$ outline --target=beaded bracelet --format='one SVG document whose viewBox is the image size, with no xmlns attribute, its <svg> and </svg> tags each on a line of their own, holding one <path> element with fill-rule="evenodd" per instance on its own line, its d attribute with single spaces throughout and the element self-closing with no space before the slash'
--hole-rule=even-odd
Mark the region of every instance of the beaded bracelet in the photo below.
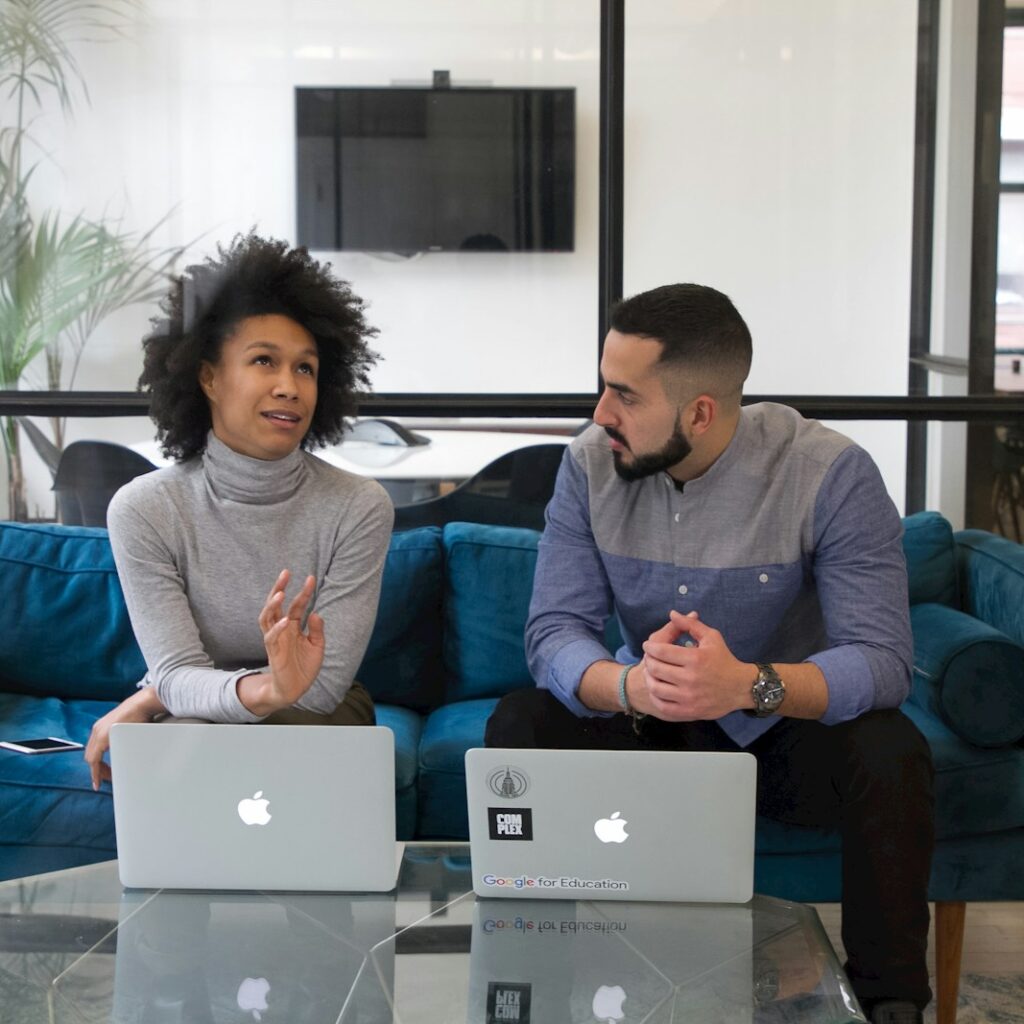
<svg viewBox="0 0 1024 1024">
<path fill-rule="evenodd" d="M 634 712 L 627 695 L 626 688 L 628 674 L 636 663 L 624 665 L 620 674 L 618 684 L 618 697 L 620 705 L 626 715 L 632 715 Z"/>
<path fill-rule="evenodd" d="M 626 690 L 626 685 L 629 671 L 638 663 L 633 663 L 623 667 L 619 677 L 618 692 L 619 701 L 624 713 L 631 718 L 634 733 L 640 736 L 640 723 L 646 718 L 646 714 L 638 712 L 631 706 Z"/>
</svg>

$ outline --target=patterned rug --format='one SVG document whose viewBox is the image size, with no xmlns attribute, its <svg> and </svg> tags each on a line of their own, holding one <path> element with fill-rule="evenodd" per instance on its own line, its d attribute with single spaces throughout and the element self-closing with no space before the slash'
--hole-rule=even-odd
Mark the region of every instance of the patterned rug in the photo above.
<svg viewBox="0 0 1024 1024">
<path fill-rule="evenodd" d="M 1015 975 L 989 976 L 965 973 L 961 978 L 958 1006 L 957 1024 L 1024 1024 L 1024 974 Z M 924 1016 L 926 1024 L 935 1024 L 935 1010 L 934 1003 L 926 1009 Z"/>
</svg>

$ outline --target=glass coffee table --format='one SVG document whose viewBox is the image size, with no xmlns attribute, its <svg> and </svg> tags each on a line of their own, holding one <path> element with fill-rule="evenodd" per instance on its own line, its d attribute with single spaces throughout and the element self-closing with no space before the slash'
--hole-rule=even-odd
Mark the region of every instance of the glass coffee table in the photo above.
<svg viewBox="0 0 1024 1024">
<path fill-rule="evenodd" d="M 737 1024 L 854 1022 L 864 1020 L 814 909 L 760 896 L 744 906 L 573 901 L 478 899 L 472 894 L 468 844 L 406 844 L 397 890 L 392 894 L 192 893 L 123 890 L 112 862 L 0 883 L 0 1019 L 5 1024 L 185 1024 L 358 1022 L 362 1024 L 567 1024 L 571 1022 L 687 1022 Z"/>
</svg>

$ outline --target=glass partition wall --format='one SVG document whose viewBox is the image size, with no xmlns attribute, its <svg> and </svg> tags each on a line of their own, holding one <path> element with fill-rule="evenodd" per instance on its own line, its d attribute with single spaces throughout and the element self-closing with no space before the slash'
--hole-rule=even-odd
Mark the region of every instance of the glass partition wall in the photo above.
<svg viewBox="0 0 1024 1024">
<path fill-rule="evenodd" d="M 593 393 L 596 380 L 600 16 L 596 0 L 435 5 L 411 0 L 343 0 L 339 2 L 127 0 L 54 4 L 22 0 L 0 6 L 0 120 L 5 179 L 0 274 L 5 321 L 0 329 L 0 390 L 133 391 L 141 369 L 141 344 L 169 269 L 200 260 L 241 231 L 315 244 L 335 234 L 310 228 L 345 218 L 344 251 L 315 250 L 366 301 L 380 359 L 370 379 L 375 393 Z M 5 417 L 7 466 L 0 503 L 20 518 L 51 518 L 53 449 L 88 436 L 134 446 L 152 440 L 152 428 L 142 417 L 101 420 L 34 417 L 29 426 Z M 321 112 L 343 90 L 350 103 L 336 119 Z M 6 244 L 7 222 L 21 224 L 16 244 Z M 313 112 L 299 100 L 326 96 Z M 35 295 L 31 275 L 49 273 Z M 399 110 L 390 100 L 400 93 L 409 101 Z"/>
<path fill-rule="evenodd" d="M 1024 392 L 1024 191 L 1024 8 L 1008 8 L 1004 33 L 999 191 L 994 386 L 996 392 L 1020 397 Z M 1019 542 L 1024 541 L 1024 422 L 1000 424 L 996 429 L 993 444 L 993 511 L 997 530 Z"/>
<path fill-rule="evenodd" d="M 708 284 L 728 293 L 747 321 L 754 339 L 754 362 L 746 390 L 762 394 L 906 395 L 910 319 L 917 17 L 914 3 L 780 0 L 766 5 L 734 0 L 713 4 L 665 4 L 655 0 L 633 0 L 625 7 L 625 118 L 624 291 L 629 293 L 678 279 Z M 873 454 L 894 497 L 904 493 L 906 433 L 903 423 L 848 424 L 846 431 Z"/>
<path fill-rule="evenodd" d="M 397 419 L 416 432 L 455 427 L 569 435 L 588 418 L 596 387 L 605 300 L 671 281 L 694 280 L 728 292 L 751 325 L 756 351 L 747 393 L 790 401 L 849 434 L 873 454 L 901 511 L 933 506 L 964 526 L 969 453 L 965 421 L 982 414 L 993 432 L 992 388 L 968 379 L 974 240 L 975 90 L 981 13 L 994 0 L 952 5 L 939 0 L 784 1 L 526 0 L 499 5 L 378 0 L 219 2 L 146 1 L 61 4 L 59 20 L 30 33 L 30 19 L 55 17 L 52 4 L 22 0 L 2 7 L 4 37 L 18 42 L 0 53 L 0 317 L 0 403 L 8 471 L 0 476 L 0 506 L 19 518 L 54 519 L 53 472 L 63 446 L 96 437 L 152 453 L 152 428 L 134 388 L 141 366 L 141 343 L 170 270 L 198 261 L 240 230 L 344 247 L 336 220 L 347 216 L 387 251 L 318 250 L 367 302 L 381 357 L 363 413 Z M 430 94 L 439 89 L 506 95 L 507 111 L 484 118 L 483 137 L 461 138 L 449 117 L 385 106 L 342 115 L 331 95 L 356 89 Z M 573 96 L 571 245 L 565 245 L 564 193 L 557 233 L 540 222 L 547 169 L 542 109 L 523 97 L 540 89 Z M 1005 113 L 999 285 L 987 299 L 1000 312 L 995 390 L 1015 394 L 1012 331 L 1016 238 L 1014 138 Z M 358 194 L 382 182 L 415 206 L 416 242 L 390 231 L 388 206 L 369 218 Z M 992 501 L 970 524 L 1013 530 L 1001 508 L 1020 481 L 997 459 L 987 477 Z M 912 398 L 936 402 L 928 428 L 908 426 Z M 430 186 L 442 151 L 456 154 L 454 177 Z M 996 433 L 1019 429 L 1022 405 L 1010 401 Z M 58 403 L 26 406 L 13 392 L 57 393 Z M 300 113 L 298 93 L 319 95 L 319 113 Z M 352 154 L 372 150 L 377 170 L 356 166 Z M 926 478 L 921 499 L 911 498 L 915 471 Z M 931 114 L 922 105 L 922 81 L 931 88 Z M 928 409 L 914 406 L 913 423 L 923 424 Z M 908 405 L 879 412 L 881 400 Z M 1007 78 L 1007 111 L 1017 87 Z M 428 242 L 434 221 L 448 226 Z"/>
</svg>

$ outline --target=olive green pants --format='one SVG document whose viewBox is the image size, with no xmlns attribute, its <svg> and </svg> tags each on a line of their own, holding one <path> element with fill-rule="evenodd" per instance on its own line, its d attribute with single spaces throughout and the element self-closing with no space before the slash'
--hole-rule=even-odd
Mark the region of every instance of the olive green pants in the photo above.
<svg viewBox="0 0 1024 1024">
<path fill-rule="evenodd" d="M 359 681 L 354 681 L 343 700 L 332 713 L 324 715 L 291 707 L 274 712 L 262 720 L 262 724 L 289 725 L 340 725 L 345 726 L 374 725 L 376 721 L 372 699 L 365 687 Z"/>
</svg>

